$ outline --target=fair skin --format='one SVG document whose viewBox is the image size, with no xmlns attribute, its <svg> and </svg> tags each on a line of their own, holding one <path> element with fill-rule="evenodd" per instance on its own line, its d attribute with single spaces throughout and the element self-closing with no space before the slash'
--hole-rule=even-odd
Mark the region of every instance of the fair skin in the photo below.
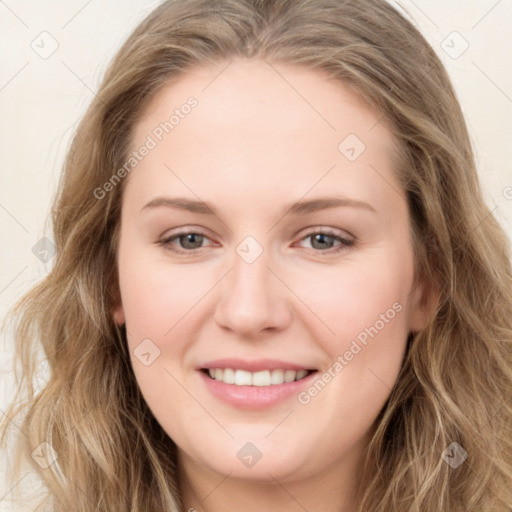
<svg viewBox="0 0 512 512">
<path fill-rule="evenodd" d="M 141 391 L 154 416 L 177 445 L 184 510 L 216 512 L 233 510 L 264 511 L 354 512 L 356 504 L 356 488 L 375 419 L 388 398 L 402 364 L 408 333 L 424 328 L 428 316 L 420 304 L 424 289 L 414 284 L 414 262 L 407 202 L 394 174 L 391 162 L 392 137 L 380 115 L 367 108 L 347 86 L 329 80 L 320 72 L 282 64 L 272 67 L 265 62 L 236 60 L 193 70 L 155 95 L 133 134 L 133 149 L 141 147 L 150 133 L 192 95 L 199 104 L 140 162 L 124 184 L 118 267 L 121 300 L 113 315 L 118 324 L 125 323 L 134 372 Z M 318 372 L 296 383 L 293 393 L 265 406 L 266 386 L 255 402 L 233 403 L 212 392 L 210 377 L 202 370 L 207 362 L 230 357 L 246 362 L 273 359 Z M 370 207 L 338 206 L 298 214 L 284 211 L 289 204 L 328 196 L 338 196 L 366 203 Z M 186 211 L 164 204 L 143 207 L 158 197 L 179 197 L 210 203 L 216 215 Z M 354 339 L 372 325 L 379 332 L 336 372 L 332 364 L 349 351 Z M 352 163 L 337 148 L 348 134 L 357 134 L 367 149 Z M 264 252 L 249 263 L 236 248 L 250 235 Z M 297 399 L 331 368 L 331 380 L 305 404 Z M 250 467 L 236 454 L 249 442 L 262 456 Z M 146 367 L 136 356 L 136 349 L 146 338 L 145 353 L 159 349 L 159 357 Z M 174 237 L 180 231 L 203 235 Z M 255 245 L 240 246 L 255 255 Z M 223 390 L 237 385 L 219 382 Z M 355 243 L 345 246 L 336 236 Z"/>
</svg>

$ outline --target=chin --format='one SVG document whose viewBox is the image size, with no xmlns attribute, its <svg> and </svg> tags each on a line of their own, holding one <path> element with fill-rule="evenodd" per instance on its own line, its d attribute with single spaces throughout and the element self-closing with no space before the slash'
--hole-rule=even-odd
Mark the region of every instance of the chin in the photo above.
<svg viewBox="0 0 512 512">
<path fill-rule="evenodd" d="M 296 480 L 315 473 L 318 469 L 306 456 L 306 450 L 299 452 L 296 447 L 302 444 L 291 440 L 286 447 L 281 443 L 272 442 L 267 439 L 253 437 L 254 441 L 245 440 L 241 441 L 238 437 L 223 445 L 217 444 L 214 450 L 211 444 L 207 453 L 206 448 L 196 444 L 192 453 L 188 452 L 188 456 L 194 459 L 194 463 L 203 467 L 208 467 L 211 471 L 224 475 L 228 475 L 232 478 L 262 482 Z M 180 456 L 183 457 L 183 452 L 180 448 Z"/>
</svg>

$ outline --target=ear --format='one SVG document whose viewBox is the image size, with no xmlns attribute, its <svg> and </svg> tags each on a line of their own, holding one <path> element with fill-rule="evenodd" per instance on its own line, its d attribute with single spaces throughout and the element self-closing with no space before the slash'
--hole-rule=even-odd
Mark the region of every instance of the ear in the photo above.
<svg viewBox="0 0 512 512">
<path fill-rule="evenodd" d="M 114 279 L 110 287 L 110 303 L 112 304 L 111 313 L 113 319 L 118 326 L 121 326 L 125 324 L 125 318 L 124 309 L 122 304 L 121 295 L 117 279 Z"/>
<path fill-rule="evenodd" d="M 114 308 L 112 312 L 113 318 L 117 325 L 121 326 L 125 324 L 125 318 L 123 306 L 120 302 L 119 305 Z"/>
<path fill-rule="evenodd" d="M 418 279 L 411 293 L 411 302 L 412 306 L 410 314 L 410 331 L 416 333 L 426 328 L 435 315 L 437 307 L 439 303 L 440 295 L 439 289 L 433 280 L 422 277 Z"/>
</svg>

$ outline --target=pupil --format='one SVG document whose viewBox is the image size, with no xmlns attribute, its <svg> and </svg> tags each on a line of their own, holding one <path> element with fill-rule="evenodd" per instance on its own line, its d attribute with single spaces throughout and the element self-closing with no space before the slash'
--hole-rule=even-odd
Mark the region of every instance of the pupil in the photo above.
<svg viewBox="0 0 512 512">
<path fill-rule="evenodd" d="M 321 247 L 321 249 L 326 247 L 325 243 L 325 239 L 328 238 L 333 238 L 328 235 L 320 234 L 318 234 L 314 236 L 315 243 L 317 241 L 319 241 L 323 243 L 323 247 L 321 243 L 320 249 Z M 330 246 L 328 243 L 327 245 L 330 247 Z"/>
<path fill-rule="evenodd" d="M 184 236 L 186 242 L 185 243 L 185 247 L 187 247 L 187 243 L 189 243 L 189 241 L 192 245 L 195 243 L 197 243 L 197 240 L 195 240 L 195 237 L 199 237 L 199 246 L 201 245 L 200 242 L 201 237 L 202 235 L 192 233 Z M 197 247 L 193 247 L 191 248 L 195 248 Z"/>
</svg>

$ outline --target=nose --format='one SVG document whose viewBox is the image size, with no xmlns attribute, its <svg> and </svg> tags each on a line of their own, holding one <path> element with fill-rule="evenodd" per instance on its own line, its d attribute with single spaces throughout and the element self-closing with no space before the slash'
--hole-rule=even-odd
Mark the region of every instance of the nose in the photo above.
<svg viewBox="0 0 512 512">
<path fill-rule="evenodd" d="M 254 339 L 267 332 L 278 332 L 284 330 L 290 324 L 292 316 L 290 299 L 291 291 L 283 283 L 283 279 L 277 276 L 264 251 L 255 261 L 249 263 L 235 253 L 233 267 L 219 284 L 221 296 L 215 312 L 215 320 L 220 327 L 231 330 L 241 338 L 248 339 Z"/>
</svg>

